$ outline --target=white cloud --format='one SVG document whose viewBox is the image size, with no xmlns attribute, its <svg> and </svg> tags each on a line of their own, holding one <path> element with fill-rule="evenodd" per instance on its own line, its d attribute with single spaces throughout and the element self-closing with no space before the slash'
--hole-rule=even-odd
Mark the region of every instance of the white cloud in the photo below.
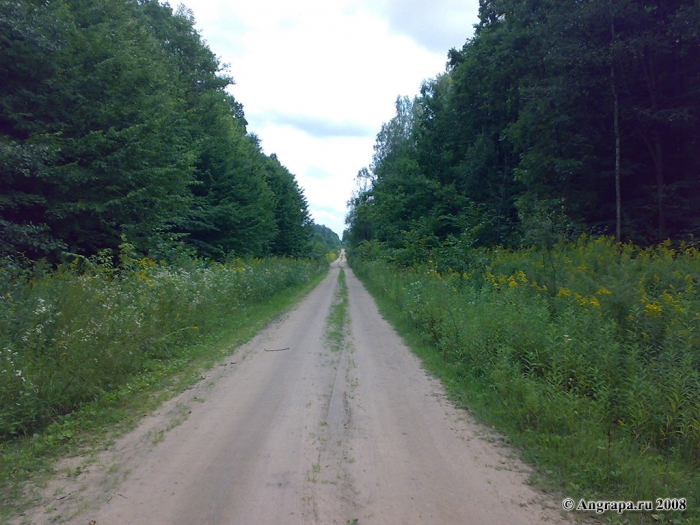
<svg viewBox="0 0 700 525">
<path fill-rule="evenodd" d="M 308 177 L 316 179 L 323 179 L 327 178 L 332 177 L 331 173 L 321 168 L 314 166 L 309 166 L 304 174 Z"/>
<path fill-rule="evenodd" d="M 253 117 L 258 123 L 292 127 L 304 132 L 309 135 L 316 138 L 345 137 L 361 137 L 374 136 L 374 130 L 368 126 L 354 122 L 339 122 L 314 116 L 287 114 L 281 114 L 273 112 L 269 112 L 261 115 L 253 115 Z"/>
<path fill-rule="evenodd" d="M 369 0 L 368 4 L 388 20 L 391 30 L 397 33 L 407 35 L 430 51 L 444 54 L 452 47 L 460 49 L 466 41 L 473 33 L 473 26 L 477 21 L 476 15 L 479 8 L 479 0 Z"/>
</svg>

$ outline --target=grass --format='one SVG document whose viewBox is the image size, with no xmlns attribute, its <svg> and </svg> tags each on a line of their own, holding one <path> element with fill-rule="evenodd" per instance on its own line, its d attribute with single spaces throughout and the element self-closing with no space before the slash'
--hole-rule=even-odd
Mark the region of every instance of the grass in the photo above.
<svg viewBox="0 0 700 525">
<path fill-rule="evenodd" d="M 700 253 L 690 246 L 673 249 L 668 243 L 648 250 L 629 245 L 617 246 L 610 238 L 586 239 L 555 247 L 555 256 L 532 250 L 476 250 L 461 274 L 440 266 L 440 261 L 404 270 L 381 260 L 353 259 L 353 269 L 377 299 L 384 314 L 392 320 L 429 369 L 438 375 L 459 404 L 470 409 L 476 416 L 501 430 L 560 492 L 577 500 L 654 500 L 658 498 L 687 498 L 688 510 L 603 516 L 610 521 L 686 524 L 700 522 L 700 295 L 695 291 L 700 279 Z"/>
<path fill-rule="evenodd" d="M 134 427 L 138 420 L 168 399 L 200 380 L 202 370 L 214 365 L 316 286 L 326 274 L 327 265 L 299 260 L 234 261 L 223 266 L 191 261 L 188 266 L 172 267 L 146 260 L 134 261 L 131 268 L 116 271 L 108 267 L 21 270 L 5 266 L 0 271 L 3 299 L 0 305 L 0 341 L 3 346 L 5 365 L 0 371 L 0 523 L 7 520 L 33 501 L 30 486 L 39 485 L 52 471 L 52 464 L 60 457 L 102 448 L 115 436 Z"/>
<path fill-rule="evenodd" d="M 342 349 L 346 336 L 348 317 L 348 292 L 344 270 L 341 268 L 338 275 L 338 287 L 326 321 L 326 329 L 325 336 L 327 344 L 330 350 L 337 351 Z"/>
</svg>

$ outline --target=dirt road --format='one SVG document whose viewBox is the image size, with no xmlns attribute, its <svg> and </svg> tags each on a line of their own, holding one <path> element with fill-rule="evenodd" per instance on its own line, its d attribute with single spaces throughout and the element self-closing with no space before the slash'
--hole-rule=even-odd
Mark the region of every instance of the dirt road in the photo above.
<svg viewBox="0 0 700 525">
<path fill-rule="evenodd" d="M 77 480 L 57 480 L 53 502 L 32 518 L 32 523 L 44 523 L 57 516 L 73 524 L 94 521 L 99 525 L 338 524 L 445 524 L 476 525 L 565 523 L 555 500 L 547 500 L 526 484 L 527 474 L 506 448 L 498 445 L 488 433 L 447 402 L 440 384 L 421 370 L 419 363 L 377 311 L 374 301 L 342 261 L 334 264 L 328 277 L 297 307 L 208 374 L 198 386 L 170 402 L 91 464 Z M 345 346 L 332 350 L 324 337 L 326 317 L 333 301 L 340 267 L 346 269 L 351 321 Z"/>
</svg>

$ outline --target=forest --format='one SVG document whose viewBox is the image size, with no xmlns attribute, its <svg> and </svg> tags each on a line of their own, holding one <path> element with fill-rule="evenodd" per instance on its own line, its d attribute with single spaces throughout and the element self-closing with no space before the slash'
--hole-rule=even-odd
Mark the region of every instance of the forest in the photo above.
<svg viewBox="0 0 700 525">
<path fill-rule="evenodd" d="M 618 241 L 649 245 L 669 238 L 690 240 L 700 232 L 700 133 L 700 6 L 693 0 L 666 1 L 658 0 L 482 0 L 474 35 L 459 49 L 449 50 L 446 71 L 424 82 L 417 98 L 398 97 L 395 116 L 378 133 L 372 164 L 358 173 L 358 187 L 350 202 L 347 237 L 351 247 L 366 241 L 385 243 L 398 260 L 411 261 L 440 246 L 513 247 L 541 242 L 542 235 L 570 237 L 583 233 L 614 235 Z"/>
<path fill-rule="evenodd" d="M 141 255 L 168 261 L 183 253 L 219 261 L 237 257 L 308 256 L 312 253 L 312 222 L 305 197 L 295 178 L 274 154 L 266 155 L 257 136 L 248 132 L 242 104 L 226 91 L 234 79 L 198 34 L 192 12 L 183 6 L 176 10 L 156 0 L 53 0 L 25 0 L 0 3 L 0 232 L 0 254 L 32 260 L 45 259 L 54 265 L 78 257 L 115 257 L 120 245 L 128 242 Z"/>
</svg>

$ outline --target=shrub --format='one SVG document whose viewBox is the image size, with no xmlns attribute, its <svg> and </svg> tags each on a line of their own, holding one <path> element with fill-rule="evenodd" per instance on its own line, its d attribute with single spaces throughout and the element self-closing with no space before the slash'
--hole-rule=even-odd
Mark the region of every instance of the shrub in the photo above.
<svg viewBox="0 0 700 525">
<path fill-rule="evenodd" d="M 54 271 L 39 265 L 27 270 L 7 261 L 0 269 L 0 441 L 37 431 L 58 417 L 117 388 L 134 375 L 165 360 L 186 357 L 188 346 L 203 336 L 224 328 L 234 321 L 244 325 L 248 309 L 269 299 L 281 290 L 309 281 L 327 266 L 320 262 L 288 259 L 237 260 L 224 264 L 192 260 L 178 267 L 146 259 L 131 260 L 117 270 L 106 261 L 75 260 L 72 264 L 63 266 Z"/>
</svg>

